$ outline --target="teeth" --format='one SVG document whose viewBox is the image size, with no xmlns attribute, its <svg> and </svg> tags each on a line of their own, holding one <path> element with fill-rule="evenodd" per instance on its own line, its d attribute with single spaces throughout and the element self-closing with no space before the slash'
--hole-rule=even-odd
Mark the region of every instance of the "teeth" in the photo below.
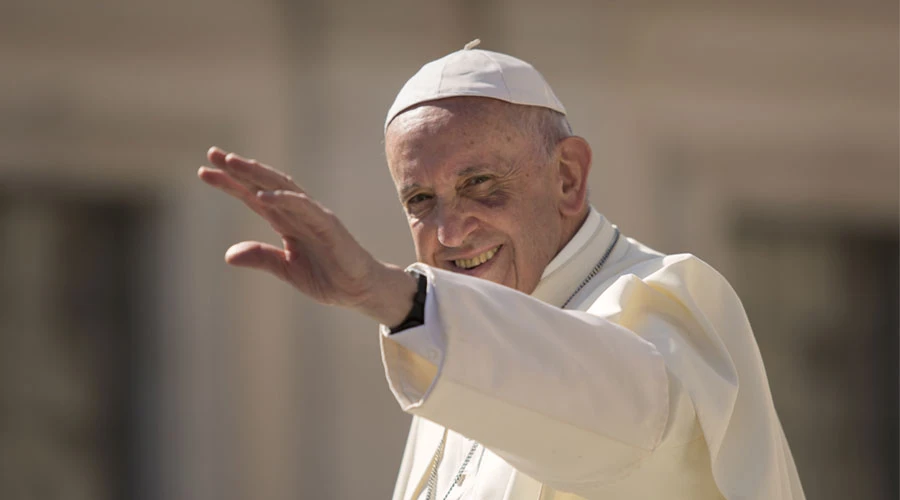
<svg viewBox="0 0 900 500">
<path fill-rule="evenodd" d="M 469 269 L 475 267 L 484 263 L 491 259 L 495 255 L 499 248 L 499 246 L 470 259 L 462 259 L 454 260 L 455 265 L 460 268 Z"/>
</svg>

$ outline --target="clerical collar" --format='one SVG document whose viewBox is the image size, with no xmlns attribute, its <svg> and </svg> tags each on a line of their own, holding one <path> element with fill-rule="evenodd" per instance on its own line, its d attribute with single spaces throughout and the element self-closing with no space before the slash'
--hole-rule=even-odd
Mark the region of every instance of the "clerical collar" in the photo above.
<svg viewBox="0 0 900 500">
<path fill-rule="evenodd" d="M 587 218 L 573 237 L 556 256 L 552 259 L 543 272 L 541 279 L 542 281 L 584 248 L 599 229 L 604 217 L 591 206 Z"/>
</svg>

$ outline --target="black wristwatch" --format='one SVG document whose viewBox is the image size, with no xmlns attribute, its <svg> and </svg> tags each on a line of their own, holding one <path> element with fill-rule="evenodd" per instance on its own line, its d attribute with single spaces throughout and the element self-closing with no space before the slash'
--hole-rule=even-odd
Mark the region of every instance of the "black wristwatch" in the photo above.
<svg viewBox="0 0 900 500">
<path fill-rule="evenodd" d="M 389 329 L 391 334 L 396 333 L 411 328 L 423 325 L 425 320 L 425 306 L 427 291 L 427 276 L 416 271 L 411 270 L 407 271 L 410 275 L 418 277 L 417 291 L 413 298 L 413 304 L 411 310 L 403 321 L 397 326 Z"/>
</svg>

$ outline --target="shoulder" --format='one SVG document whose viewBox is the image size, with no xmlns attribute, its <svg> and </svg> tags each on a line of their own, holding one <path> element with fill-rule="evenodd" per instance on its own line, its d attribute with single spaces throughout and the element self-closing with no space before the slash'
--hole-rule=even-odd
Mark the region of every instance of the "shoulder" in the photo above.
<svg viewBox="0 0 900 500">
<path fill-rule="evenodd" d="M 641 280 L 663 284 L 668 283 L 683 286 L 707 286 L 714 284 L 729 286 L 726 279 L 713 267 L 692 253 L 665 254 L 651 248 L 638 241 L 627 237 L 628 249 L 618 273 L 610 282 L 623 278 L 630 279 L 637 278 Z"/>
<path fill-rule="evenodd" d="M 712 266 L 693 254 L 683 253 L 684 254 L 663 255 L 646 261 L 633 267 L 628 273 L 655 288 L 684 290 L 694 295 L 698 294 L 703 295 L 726 293 L 733 296 L 734 291 L 724 276 Z"/>
<path fill-rule="evenodd" d="M 587 303 L 607 301 L 613 299 L 619 301 L 636 296 L 631 292 L 642 290 L 641 296 L 654 295 L 685 304 L 707 308 L 721 305 L 725 302 L 736 303 L 740 302 L 735 292 L 724 276 L 713 267 L 695 255 L 688 253 L 666 255 L 655 251 L 636 242 L 629 241 L 631 248 L 628 253 L 634 254 L 612 276 L 605 280 L 589 298 Z"/>
<path fill-rule="evenodd" d="M 727 280 L 716 269 L 693 254 L 662 255 L 639 263 L 614 278 L 601 294 L 597 295 L 588 312 L 602 316 L 613 312 L 622 313 L 661 314 L 667 317 L 689 317 L 706 328 L 723 329 L 728 325 L 747 324 L 746 312 L 739 297 Z"/>
<path fill-rule="evenodd" d="M 692 275 L 700 274 L 705 275 L 710 274 L 722 279 L 721 275 L 710 265 L 695 255 L 689 253 L 671 254 L 672 255 L 659 254 L 636 265 L 629 270 L 634 274 L 648 276 L 662 271 L 673 273 L 684 273 Z"/>
</svg>

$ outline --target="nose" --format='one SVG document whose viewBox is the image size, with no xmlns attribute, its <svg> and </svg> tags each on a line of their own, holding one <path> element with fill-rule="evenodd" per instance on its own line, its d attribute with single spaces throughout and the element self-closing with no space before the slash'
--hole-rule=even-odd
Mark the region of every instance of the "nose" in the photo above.
<svg viewBox="0 0 900 500">
<path fill-rule="evenodd" d="M 469 236 L 477 227 L 477 219 L 470 214 L 456 206 L 449 206 L 445 205 L 439 208 L 439 213 L 437 219 L 437 236 L 441 246 L 453 248 L 463 246 Z"/>
</svg>

